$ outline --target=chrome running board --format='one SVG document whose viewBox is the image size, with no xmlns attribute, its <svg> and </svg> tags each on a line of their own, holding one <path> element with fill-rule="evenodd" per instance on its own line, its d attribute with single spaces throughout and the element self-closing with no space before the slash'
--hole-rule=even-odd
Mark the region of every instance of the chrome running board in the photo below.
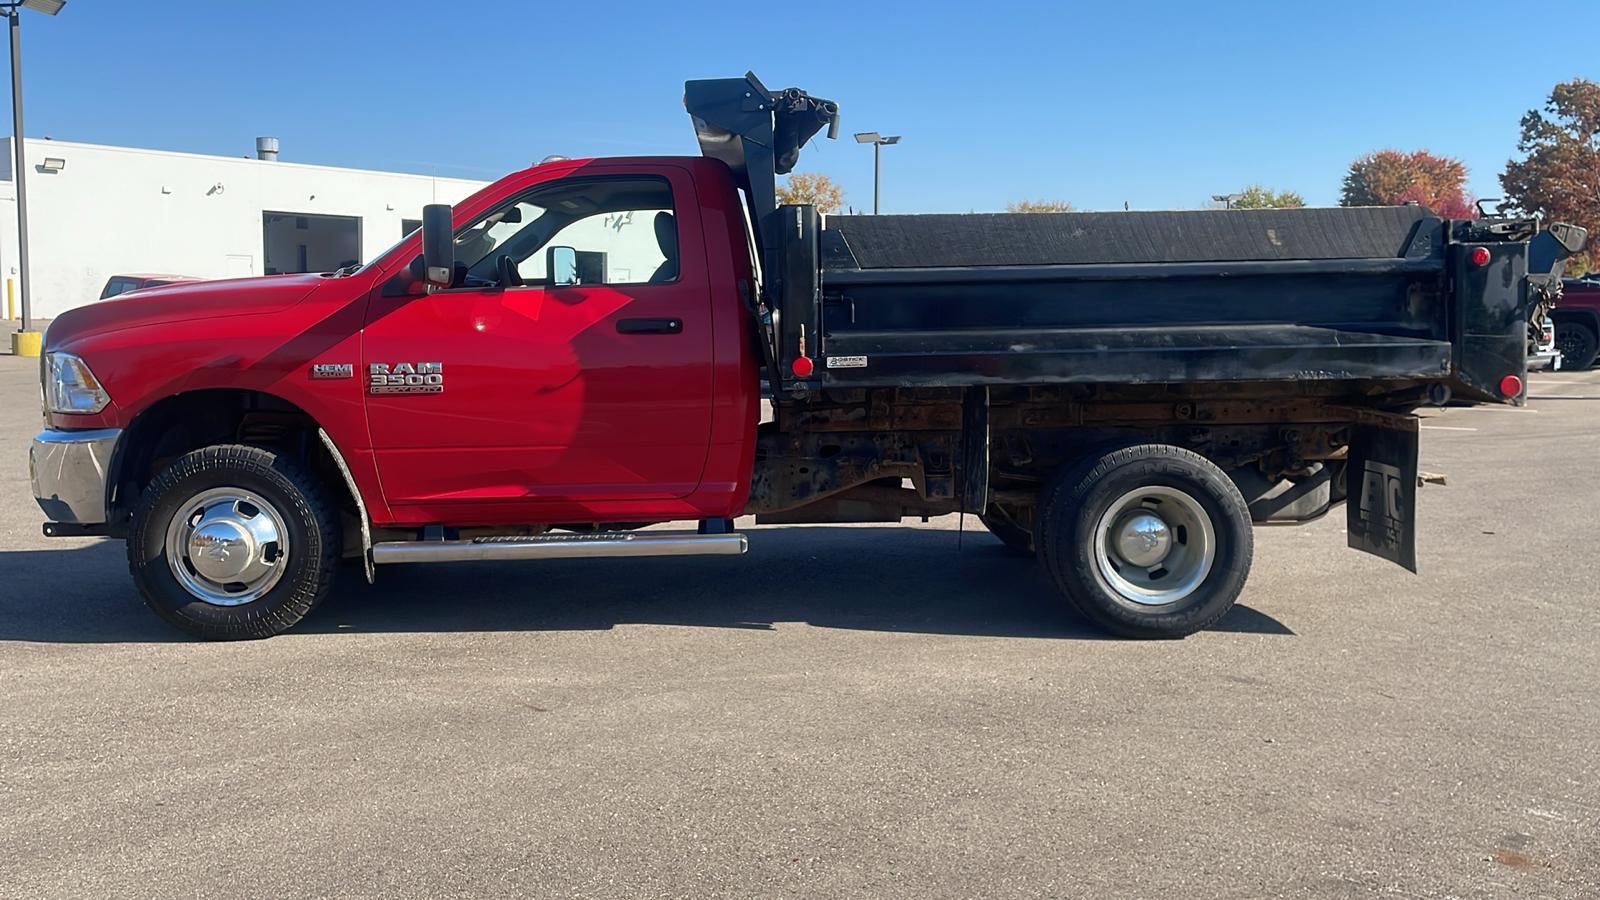
<svg viewBox="0 0 1600 900">
<path fill-rule="evenodd" d="M 743 554 L 747 548 L 746 536 L 739 534 L 608 533 L 604 534 L 547 534 L 529 537 L 492 537 L 473 540 L 376 542 L 371 551 L 373 564 L 422 562 L 484 561 L 571 558 L 604 558 Z"/>
</svg>

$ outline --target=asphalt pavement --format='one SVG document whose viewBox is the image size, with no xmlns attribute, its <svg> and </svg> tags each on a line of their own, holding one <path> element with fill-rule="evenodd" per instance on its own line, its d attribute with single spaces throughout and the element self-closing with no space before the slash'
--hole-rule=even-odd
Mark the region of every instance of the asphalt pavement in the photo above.
<svg viewBox="0 0 1600 900">
<path fill-rule="evenodd" d="M 0 357 L 0 897 L 578 897 L 1593 898 L 1600 895 L 1600 552 L 1597 534 L 1600 371 L 1533 376 L 1531 406 L 1430 410 L 1423 430 L 1422 468 L 1450 476 L 1420 492 L 1419 576 L 1345 548 L 1342 514 L 1299 528 L 1258 529 L 1254 572 L 1237 608 L 1215 629 L 1177 643 L 1108 640 L 1061 607 L 1037 565 L 1011 556 L 971 518 L 897 527 L 750 527 L 747 557 L 385 567 L 372 587 L 352 567 L 327 601 L 296 630 L 268 641 L 212 645 L 184 637 L 147 612 L 131 584 L 119 542 L 42 538 L 27 478 L 27 442 L 40 426 L 36 360 Z"/>
</svg>

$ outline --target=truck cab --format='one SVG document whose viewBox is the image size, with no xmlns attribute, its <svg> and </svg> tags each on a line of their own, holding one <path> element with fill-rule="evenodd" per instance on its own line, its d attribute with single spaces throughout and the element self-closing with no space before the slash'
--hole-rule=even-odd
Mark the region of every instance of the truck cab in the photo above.
<svg viewBox="0 0 1600 900">
<path fill-rule="evenodd" d="M 373 265 L 384 273 L 373 281 L 362 330 L 361 355 L 366 422 L 385 501 L 399 524 L 468 519 L 483 523 L 727 517 L 742 512 L 758 397 L 754 362 L 748 350 L 749 323 L 735 286 L 752 278 L 747 243 L 727 239 L 743 235 L 740 208 L 727 168 L 705 159 L 627 159 L 546 165 L 502 181 L 456 210 L 450 282 L 431 287 L 415 279 L 410 264 L 419 247 L 409 242 Z M 472 452 L 462 457 L 464 435 L 470 435 Z"/>
</svg>

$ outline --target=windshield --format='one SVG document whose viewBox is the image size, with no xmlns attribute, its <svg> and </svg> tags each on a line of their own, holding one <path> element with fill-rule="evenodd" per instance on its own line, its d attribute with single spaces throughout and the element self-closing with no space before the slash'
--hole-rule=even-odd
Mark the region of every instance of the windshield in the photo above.
<svg viewBox="0 0 1600 900">
<path fill-rule="evenodd" d="M 367 271 L 381 261 L 385 259 L 402 244 L 411 237 L 414 232 L 409 232 L 399 240 L 371 258 L 367 263 L 357 268 L 351 269 L 348 274 L 353 274 Z"/>
</svg>

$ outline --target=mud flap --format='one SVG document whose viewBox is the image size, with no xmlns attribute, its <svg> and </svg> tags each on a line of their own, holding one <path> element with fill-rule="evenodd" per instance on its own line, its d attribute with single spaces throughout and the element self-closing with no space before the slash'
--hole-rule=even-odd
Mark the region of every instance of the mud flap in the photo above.
<svg viewBox="0 0 1600 900">
<path fill-rule="evenodd" d="M 1348 546 L 1396 563 L 1413 572 L 1417 571 L 1415 545 L 1415 515 L 1418 480 L 1418 422 L 1415 418 L 1395 416 L 1391 425 L 1364 424 L 1353 430 L 1349 456 L 1347 518 Z"/>
</svg>

